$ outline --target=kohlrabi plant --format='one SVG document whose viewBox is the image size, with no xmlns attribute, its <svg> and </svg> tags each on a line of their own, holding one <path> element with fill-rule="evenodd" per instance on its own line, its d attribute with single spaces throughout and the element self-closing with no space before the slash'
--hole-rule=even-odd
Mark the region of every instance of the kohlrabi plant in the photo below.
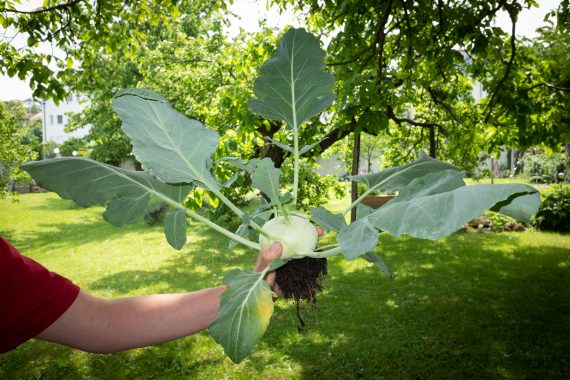
<svg viewBox="0 0 570 380">
<path fill-rule="evenodd" d="M 24 167 L 41 186 L 83 206 L 106 204 L 105 220 L 118 226 L 136 222 L 157 199 L 171 207 L 165 217 L 164 230 L 167 242 L 177 250 L 185 245 L 187 217 L 203 223 L 227 237 L 230 249 L 239 244 L 251 249 L 252 256 L 275 240 L 283 245 L 283 256 L 260 273 L 237 270 L 227 273 L 224 280 L 227 290 L 221 295 L 221 305 L 217 318 L 209 327 L 209 332 L 234 362 L 239 362 L 249 354 L 268 326 L 274 307 L 273 292 L 264 279 L 266 272 L 310 258 L 321 260 L 340 253 L 348 260 L 363 257 L 387 270 L 376 252 L 381 230 L 396 236 L 405 235 L 428 239 L 440 239 L 463 227 L 468 221 L 490 209 L 526 222 L 538 209 L 539 195 L 533 187 L 518 184 L 465 186 L 461 171 L 456 167 L 421 154 L 416 161 L 371 174 L 352 177 L 353 181 L 364 184 L 367 190 L 341 213 L 334 213 L 320 207 L 312 209 L 309 216 L 296 212 L 299 183 L 300 155 L 314 148 L 315 144 L 302 146 L 299 136 L 307 121 L 320 115 L 335 100 L 333 75 L 325 70 L 324 55 L 317 38 L 302 29 L 291 29 L 284 34 L 273 57 L 264 63 L 254 84 L 254 98 L 249 102 L 250 111 L 264 118 L 284 122 L 280 140 L 269 141 L 288 152 L 293 159 L 294 177 L 292 188 L 285 190 L 280 183 L 280 171 L 269 158 L 246 160 L 231 156 L 225 160 L 251 177 L 253 187 L 260 191 L 260 205 L 253 213 L 237 208 L 223 193 L 222 189 L 232 183 L 220 183 L 213 173 L 212 157 L 219 141 L 218 133 L 179 113 L 161 95 L 142 89 L 125 89 L 116 95 L 112 106 L 123 121 L 122 128 L 131 140 L 134 154 L 145 171 L 129 171 L 85 158 L 65 157 L 30 163 Z M 198 210 L 186 208 L 183 202 L 194 187 L 203 188 L 230 208 L 243 222 L 236 231 L 229 231 L 205 217 Z M 377 210 L 359 204 L 367 196 L 377 190 L 397 192 L 397 196 Z M 315 224 L 336 235 L 336 243 L 319 247 Z M 357 220 L 349 224 L 345 217 L 355 207 L 357 211 Z"/>
</svg>

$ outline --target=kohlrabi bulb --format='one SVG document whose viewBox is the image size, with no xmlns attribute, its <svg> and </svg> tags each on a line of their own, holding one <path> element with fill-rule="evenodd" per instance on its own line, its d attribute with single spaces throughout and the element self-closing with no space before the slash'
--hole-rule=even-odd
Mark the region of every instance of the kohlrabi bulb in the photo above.
<svg viewBox="0 0 570 380">
<path fill-rule="evenodd" d="M 281 259 L 288 259 L 294 256 L 304 256 L 311 253 L 315 249 L 318 239 L 318 235 L 314 226 L 305 218 L 296 215 L 292 215 L 287 219 L 282 216 L 277 217 L 268 221 L 261 229 L 270 237 L 260 235 L 259 241 L 262 250 L 267 248 L 275 241 L 279 241 L 282 245 L 283 249 Z"/>
</svg>

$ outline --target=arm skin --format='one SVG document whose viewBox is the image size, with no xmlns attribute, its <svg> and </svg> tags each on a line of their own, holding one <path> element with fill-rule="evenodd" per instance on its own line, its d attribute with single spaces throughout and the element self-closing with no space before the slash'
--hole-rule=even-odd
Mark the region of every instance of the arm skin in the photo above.
<svg viewBox="0 0 570 380">
<path fill-rule="evenodd" d="M 220 305 L 220 296 L 226 288 L 221 286 L 188 293 L 151 295 L 108 300 L 95 297 L 81 290 L 75 301 L 61 317 L 35 338 L 62 344 L 95 353 L 110 353 L 132 348 L 157 344 L 186 336 L 206 329 L 216 318 Z M 281 255 L 282 248 L 279 243 L 275 243 L 259 254 L 255 269 L 260 272 L 274 259 Z M 275 287 L 275 273 L 270 273 L 265 277 L 271 287 Z"/>
</svg>

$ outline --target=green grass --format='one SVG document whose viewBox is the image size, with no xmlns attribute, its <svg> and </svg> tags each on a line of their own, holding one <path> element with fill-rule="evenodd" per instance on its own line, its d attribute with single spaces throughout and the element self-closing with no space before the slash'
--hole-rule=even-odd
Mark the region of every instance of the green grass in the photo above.
<svg viewBox="0 0 570 380">
<path fill-rule="evenodd" d="M 331 259 L 325 291 L 319 296 L 319 311 L 315 313 L 307 309 L 304 314 L 309 329 L 303 336 L 297 333 L 293 305 L 280 300 L 267 333 L 252 355 L 239 365 L 233 365 L 206 332 L 158 346 L 105 355 L 88 354 L 61 346 L 34 340 L 0 357 L 0 379 L 158 379 L 359 379 L 476 379 L 564 379 L 570 375 L 570 236 L 535 232 L 506 234 L 457 234 L 437 242 L 406 238 L 398 239 L 383 235 L 378 251 L 396 276 L 386 281 L 375 267 L 363 260 L 346 261 L 339 257 Z M 142 223 L 123 228 L 112 227 L 101 219 L 102 208 L 80 209 L 52 194 L 21 195 L 19 203 L 0 201 L 0 234 L 29 256 L 70 278 L 86 290 L 104 298 L 164 292 L 183 292 L 220 284 L 224 270 L 253 267 L 256 253 L 240 249 L 233 253 L 227 252 L 225 239 L 197 224 L 189 226 L 189 243 L 178 253 L 166 244 L 160 227 L 148 227 Z"/>
<path fill-rule="evenodd" d="M 494 178 L 492 183 L 499 184 L 509 184 L 513 183 L 518 184 L 518 183 L 534 185 L 526 177 L 522 176 L 517 176 L 510 178 Z M 478 179 L 469 178 L 465 178 L 466 185 L 479 184 L 491 184 L 491 177 L 485 177 Z"/>
</svg>

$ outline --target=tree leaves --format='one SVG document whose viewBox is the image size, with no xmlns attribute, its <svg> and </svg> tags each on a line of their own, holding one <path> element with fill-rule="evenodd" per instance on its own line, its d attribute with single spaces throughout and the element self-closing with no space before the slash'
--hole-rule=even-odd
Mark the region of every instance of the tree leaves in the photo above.
<svg viewBox="0 0 570 380">
<path fill-rule="evenodd" d="M 224 283 L 229 287 L 221 296 L 221 307 L 217 318 L 209 327 L 209 333 L 224 349 L 227 355 L 237 364 L 244 359 L 251 351 L 256 343 L 264 334 L 273 312 L 272 292 L 268 284 L 263 279 L 265 272 L 255 273 L 237 270 L 225 274 Z"/>
<path fill-rule="evenodd" d="M 211 158 L 218 144 L 218 133 L 207 129 L 199 122 L 188 118 L 172 108 L 162 96 L 147 90 L 135 89 L 127 89 L 119 92 L 113 103 L 113 107 L 123 121 L 122 129 L 130 137 L 133 147 L 133 151 L 138 160 L 154 175 L 169 183 L 195 182 L 210 190 L 219 189 L 219 185 L 210 170 L 211 166 Z"/>
<path fill-rule="evenodd" d="M 81 206 L 85 207 L 96 204 L 108 205 L 103 217 L 110 223 L 119 226 L 133 223 L 143 217 L 151 198 L 157 198 L 175 207 L 180 208 L 179 212 L 185 213 L 185 209 L 182 203 L 191 188 L 190 184 L 167 184 L 144 172 L 138 172 L 126 170 L 84 158 L 58 158 L 48 160 L 38 161 L 27 164 L 21 167 L 31 174 L 38 184 L 48 190 L 58 193 L 62 198 L 72 200 Z M 167 239 L 175 249 L 180 249 L 183 244 L 179 238 L 172 240 L 167 232 Z M 176 231 L 180 234 L 180 226 L 178 221 Z"/>
<path fill-rule="evenodd" d="M 249 100 L 249 106 L 252 111 L 267 119 L 285 121 L 289 127 L 298 127 L 304 122 L 319 114 L 333 102 L 335 96 L 331 92 L 334 85 L 334 78 L 332 74 L 324 71 L 324 53 L 317 38 L 303 29 L 289 29 L 281 39 L 274 57 L 266 61 L 261 68 L 259 76 L 254 84 L 254 93 L 257 98 Z"/>
</svg>

